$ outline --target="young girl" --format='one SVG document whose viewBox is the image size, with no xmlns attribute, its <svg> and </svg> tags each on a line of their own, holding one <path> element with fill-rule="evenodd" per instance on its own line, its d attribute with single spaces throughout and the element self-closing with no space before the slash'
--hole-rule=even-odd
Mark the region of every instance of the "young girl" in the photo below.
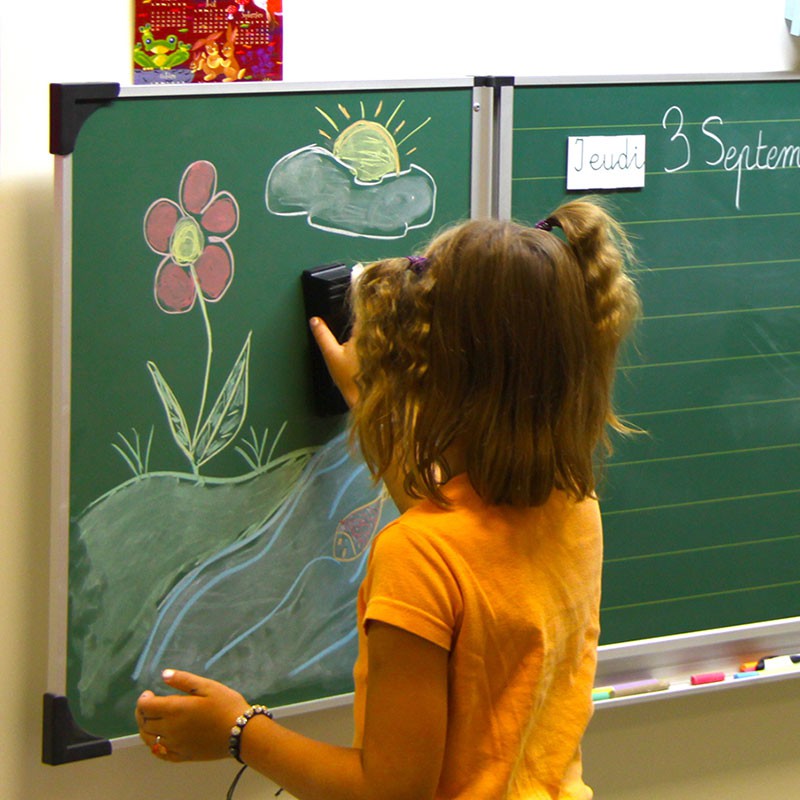
<svg viewBox="0 0 800 800">
<path fill-rule="evenodd" d="M 160 758 L 175 761 L 226 757 L 229 751 L 300 798 L 327 800 L 454 798 L 482 800 L 585 799 L 593 795 L 582 779 L 580 742 L 592 712 L 591 695 L 598 643 L 602 536 L 592 463 L 596 448 L 608 445 L 607 424 L 623 431 L 610 402 L 618 346 L 639 312 L 639 298 L 625 269 L 631 252 L 620 226 L 593 200 L 570 201 L 533 228 L 496 220 L 467 222 L 436 237 L 423 256 L 385 260 L 367 267 L 354 286 L 355 335 L 340 346 L 320 319 L 310 322 L 332 374 L 352 409 L 353 433 L 375 478 L 384 480 L 402 514 L 376 537 L 358 599 L 359 653 L 355 668 L 355 741 L 349 749 L 306 739 L 273 721 L 264 707 L 256 707 L 231 730 L 249 703 L 234 690 L 190 673 L 165 670 L 165 683 L 183 693 L 162 698 L 145 691 L 136 707 L 141 736 Z"/>
</svg>

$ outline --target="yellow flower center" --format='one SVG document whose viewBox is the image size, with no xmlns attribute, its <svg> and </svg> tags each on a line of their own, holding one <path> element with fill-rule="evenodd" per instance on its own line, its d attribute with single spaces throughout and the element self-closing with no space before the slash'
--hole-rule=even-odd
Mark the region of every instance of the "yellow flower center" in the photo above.
<svg viewBox="0 0 800 800">
<path fill-rule="evenodd" d="M 205 248 L 205 237 L 197 221 L 190 217 L 183 217 L 177 223 L 171 237 L 170 244 L 170 253 L 175 263 L 179 265 L 189 265 L 197 261 Z"/>
</svg>

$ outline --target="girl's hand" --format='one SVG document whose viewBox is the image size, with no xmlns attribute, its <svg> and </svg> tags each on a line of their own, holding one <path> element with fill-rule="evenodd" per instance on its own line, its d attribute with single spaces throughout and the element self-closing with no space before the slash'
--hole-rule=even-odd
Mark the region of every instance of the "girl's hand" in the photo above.
<svg viewBox="0 0 800 800">
<path fill-rule="evenodd" d="M 358 390 L 355 381 L 359 366 L 353 336 L 343 344 L 339 343 L 324 321 L 318 317 L 314 317 L 309 322 L 313 335 L 325 361 L 329 372 L 334 382 L 344 398 L 348 406 L 352 408 L 358 400 Z"/>
<path fill-rule="evenodd" d="M 206 760 L 220 759 L 228 756 L 228 740 L 235 721 L 250 705 L 241 694 L 220 683 L 186 672 L 165 669 L 162 676 L 167 685 L 185 694 L 158 696 L 147 690 L 138 699 L 136 713 L 140 736 L 156 756 L 169 761 Z"/>
</svg>

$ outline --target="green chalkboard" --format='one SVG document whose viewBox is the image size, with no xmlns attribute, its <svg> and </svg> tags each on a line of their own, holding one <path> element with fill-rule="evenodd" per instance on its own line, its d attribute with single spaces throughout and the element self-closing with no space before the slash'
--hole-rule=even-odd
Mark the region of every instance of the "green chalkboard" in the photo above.
<svg viewBox="0 0 800 800">
<path fill-rule="evenodd" d="M 606 540 L 601 641 L 611 644 L 800 616 L 800 250 L 800 83 L 772 79 L 688 80 L 587 84 L 517 82 L 514 97 L 511 215 L 534 222 L 569 196 L 565 182 L 568 137 L 645 135 L 646 141 L 645 187 L 610 191 L 611 200 L 634 238 L 642 266 L 636 276 L 645 308 L 634 346 L 627 349 L 617 377 L 616 402 L 624 418 L 647 432 L 616 443 L 616 453 L 607 468 L 601 494 Z"/>
<path fill-rule="evenodd" d="M 156 683 L 163 667 L 182 667 L 224 680 L 277 706 L 323 699 L 352 691 L 354 600 L 370 537 L 395 511 L 346 447 L 343 418 L 315 415 L 301 282 L 302 270 L 333 262 L 353 263 L 415 252 L 441 226 L 470 216 L 473 106 L 469 81 L 409 85 L 172 91 L 125 91 L 89 114 L 76 135 L 75 151 L 58 160 L 67 186 L 65 268 L 70 272 L 66 312 L 69 421 L 68 446 L 69 584 L 66 693 L 78 724 L 98 735 L 116 738 L 133 732 L 131 712 L 138 692 Z"/>
</svg>

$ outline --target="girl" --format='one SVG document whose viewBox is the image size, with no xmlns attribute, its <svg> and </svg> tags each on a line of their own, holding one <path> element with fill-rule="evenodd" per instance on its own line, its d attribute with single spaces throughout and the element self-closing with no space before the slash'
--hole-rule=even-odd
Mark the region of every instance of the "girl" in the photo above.
<svg viewBox="0 0 800 800">
<path fill-rule="evenodd" d="M 309 740 L 273 722 L 264 706 L 255 707 L 232 728 L 249 703 L 232 689 L 189 673 L 165 670 L 165 683 L 183 693 L 162 698 L 145 691 L 136 708 L 141 735 L 159 757 L 175 761 L 225 757 L 229 752 L 300 797 L 327 800 L 458 798 L 477 800 L 586 799 L 593 795 L 582 779 L 580 742 L 592 712 L 591 696 L 598 638 L 602 542 L 592 458 L 598 445 L 608 450 L 607 425 L 626 431 L 614 414 L 610 399 L 618 347 L 639 312 L 639 299 L 626 269 L 631 254 L 621 227 L 592 199 L 569 202 L 533 228 L 496 220 L 471 221 L 438 235 L 423 256 L 385 260 L 369 266 L 354 285 L 354 337 L 340 346 L 320 319 L 310 323 L 334 379 L 352 408 L 353 433 L 375 478 L 384 480 L 402 514 L 376 537 L 358 599 L 359 653 L 355 668 L 355 742 L 349 749 Z"/>
</svg>

